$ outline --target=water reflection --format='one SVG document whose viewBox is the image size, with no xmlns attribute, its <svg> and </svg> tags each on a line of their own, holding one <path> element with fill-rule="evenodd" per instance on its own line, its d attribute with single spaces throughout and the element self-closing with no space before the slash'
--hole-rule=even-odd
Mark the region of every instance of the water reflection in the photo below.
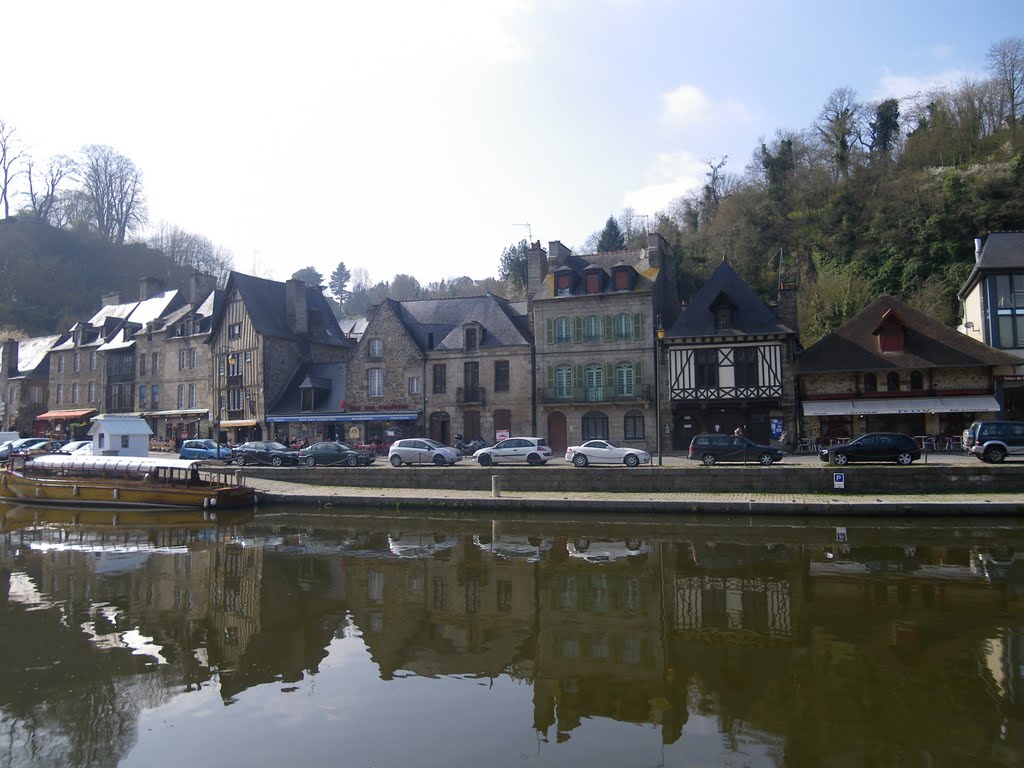
<svg viewBox="0 0 1024 768">
<path fill-rule="evenodd" d="M 701 735 L 712 729 L 719 754 L 711 762 L 805 766 L 828 764 L 952 765 L 968 759 L 1001 766 L 1021 763 L 1021 602 L 1024 531 L 1004 521 L 843 521 L 839 524 L 811 521 L 699 519 L 559 523 L 546 518 L 521 521 L 292 515 L 204 519 L 202 514 L 135 517 L 17 509 L 4 512 L 0 554 L 0 732 L 14 765 L 112 765 L 153 748 L 138 721 L 182 696 L 216 694 L 222 706 L 307 687 L 328 668 L 344 643 L 361 645 L 378 685 L 363 689 L 362 706 L 388 720 L 390 738 L 397 742 L 417 730 L 416 719 L 396 714 L 392 689 L 401 680 L 437 681 L 417 694 L 434 703 L 452 730 L 466 716 L 445 681 L 470 678 L 490 686 L 526 686 L 527 700 L 504 705 L 491 727 L 517 733 L 527 726 L 552 750 L 571 740 L 593 766 L 621 764 L 603 747 L 608 738 L 625 738 L 682 762 L 702 759 Z M 471 748 L 438 743 L 439 765 L 479 765 Z M 338 723 L 319 733 L 310 720 L 305 737 L 314 742 L 337 738 Z M 260 763 L 260 753 L 242 745 L 236 763 Z M 490 755 L 492 765 L 516 764 L 521 754 Z M 342 692 L 328 687 L 315 690 L 324 705 Z"/>
</svg>

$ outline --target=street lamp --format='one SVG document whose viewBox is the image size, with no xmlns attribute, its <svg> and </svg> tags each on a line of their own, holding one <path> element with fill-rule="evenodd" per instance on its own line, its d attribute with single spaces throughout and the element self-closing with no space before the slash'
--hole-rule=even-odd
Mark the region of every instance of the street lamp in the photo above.
<svg viewBox="0 0 1024 768">
<path fill-rule="evenodd" d="M 655 381 L 656 391 L 655 395 L 656 419 L 656 432 L 658 460 L 658 465 L 663 466 L 662 439 L 661 414 L 660 377 L 660 365 L 661 347 L 665 334 L 660 313 L 657 317 L 655 352 Z"/>
</svg>

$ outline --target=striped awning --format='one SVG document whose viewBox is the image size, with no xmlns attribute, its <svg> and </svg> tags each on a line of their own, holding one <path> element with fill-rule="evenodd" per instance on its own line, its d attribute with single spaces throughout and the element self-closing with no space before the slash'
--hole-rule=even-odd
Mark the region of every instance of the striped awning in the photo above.
<svg viewBox="0 0 1024 768">
<path fill-rule="evenodd" d="M 67 410 L 47 411 L 35 417 L 36 420 L 59 421 L 74 419 L 80 419 L 93 414 L 97 413 L 96 409 L 79 409 L 77 410 Z"/>
</svg>

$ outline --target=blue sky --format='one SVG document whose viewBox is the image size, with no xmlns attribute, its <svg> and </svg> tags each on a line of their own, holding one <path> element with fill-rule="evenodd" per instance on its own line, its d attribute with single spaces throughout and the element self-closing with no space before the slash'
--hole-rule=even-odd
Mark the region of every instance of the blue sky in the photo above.
<svg viewBox="0 0 1024 768">
<path fill-rule="evenodd" d="M 727 157 L 726 172 L 742 173 L 760 139 L 810 126 L 832 89 L 851 86 L 864 101 L 912 94 L 939 83 L 984 76 L 986 50 L 1001 38 L 1024 35 L 1024 5 L 1009 0 L 830 3 L 783 0 L 772 3 L 645 0 L 409 0 L 342 2 L 79 2 L 17 3 L 5 10 L 5 59 L 10 64 L 0 90 L 0 118 L 13 125 L 40 165 L 50 153 L 73 153 L 86 143 L 108 144 L 132 159 L 143 172 L 151 223 L 170 222 L 231 250 L 238 270 L 284 280 L 300 267 L 314 266 L 327 278 L 341 260 L 350 270 L 365 269 L 374 281 L 409 273 L 423 283 L 454 276 L 496 277 L 501 249 L 520 239 L 559 240 L 576 249 L 608 218 L 628 207 L 649 216 L 704 180 L 705 159 Z"/>
</svg>

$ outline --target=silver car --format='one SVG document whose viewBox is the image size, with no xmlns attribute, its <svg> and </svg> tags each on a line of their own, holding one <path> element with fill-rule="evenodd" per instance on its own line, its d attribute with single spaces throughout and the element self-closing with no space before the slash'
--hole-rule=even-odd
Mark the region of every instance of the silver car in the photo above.
<svg viewBox="0 0 1024 768">
<path fill-rule="evenodd" d="M 523 462 L 536 466 L 544 464 L 552 458 L 552 451 L 545 438 L 535 437 L 511 437 L 497 443 L 493 446 L 483 448 L 473 453 L 473 457 L 482 467 L 500 463 Z"/>
<path fill-rule="evenodd" d="M 432 464 L 440 466 L 454 465 L 461 459 L 461 455 L 454 449 L 429 438 L 413 438 L 397 440 L 389 448 L 389 460 L 393 466 L 399 467 L 405 464 Z"/>
</svg>

